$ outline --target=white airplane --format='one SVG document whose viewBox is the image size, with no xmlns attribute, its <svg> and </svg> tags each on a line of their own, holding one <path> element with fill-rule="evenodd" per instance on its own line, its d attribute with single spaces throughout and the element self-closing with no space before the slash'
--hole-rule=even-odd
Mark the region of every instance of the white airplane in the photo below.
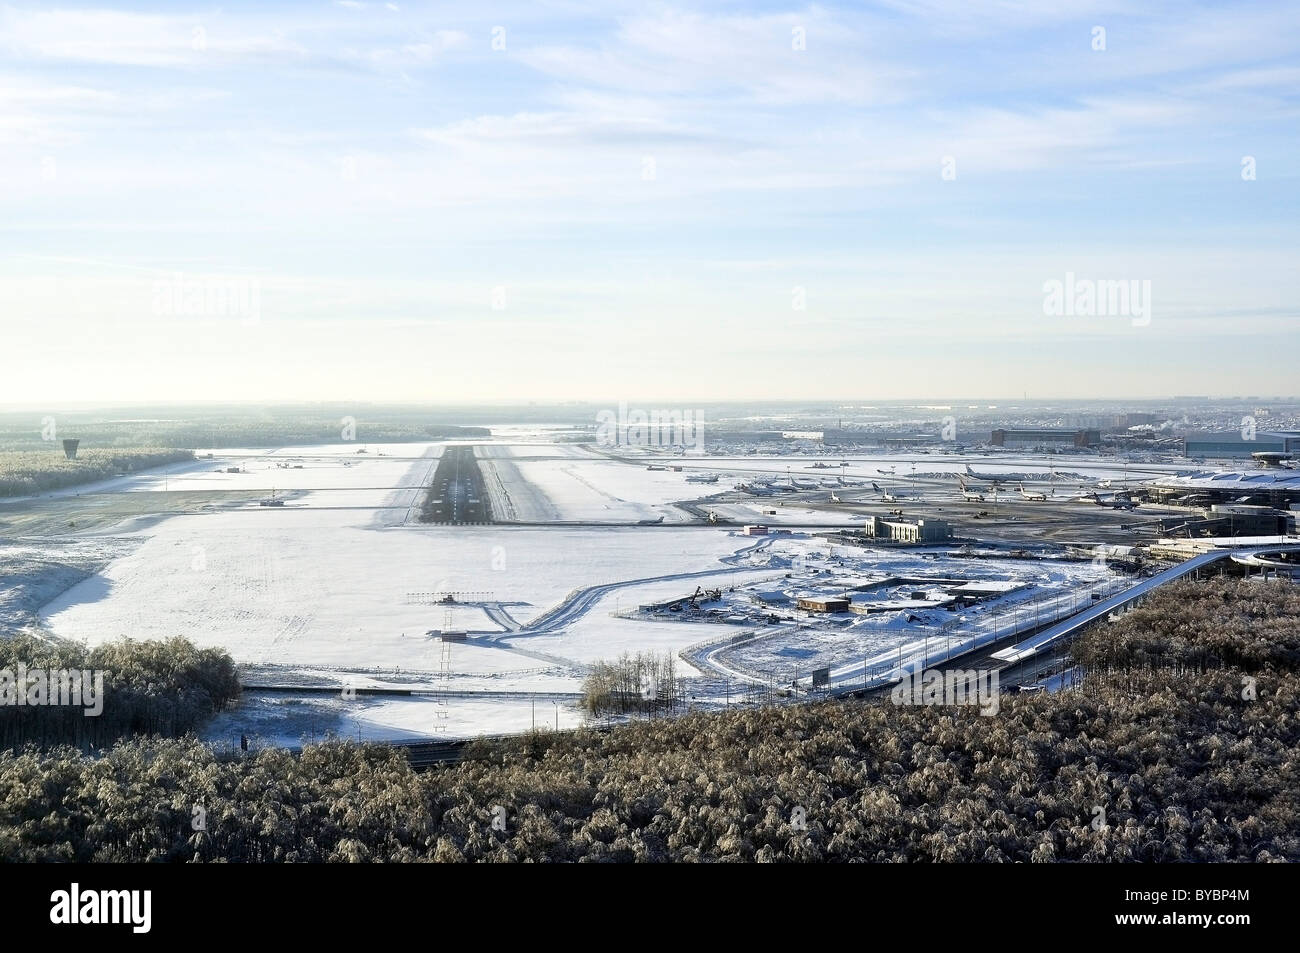
<svg viewBox="0 0 1300 953">
<path fill-rule="evenodd" d="M 1104 498 L 1095 493 L 1092 494 L 1093 501 L 1096 505 L 1130 511 L 1138 507 L 1139 503 L 1135 501 L 1125 493 L 1121 491 Z"/>
<path fill-rule="evenodd" d="M 829 502 L 833 504 L 838 504 L 844 502 L 836 493 L 832 491 L 830 495 Z"/>
<path fill-rule="evenodd" d="M 766 497 L 775 495 L 776 491 L 769 486 L 761 484 L 739 483 L 735 488 L 740 491 L 755 496 Z"/>
<path fill-rule="evenodd" d="M 983 488 L 976 486 L 968 486 L 965 482 L 964 477 L 960 476 L 958 477 L 962 495 L 965 500 L 971 502 L 985 502 L 985 497 Z"/>
<path fill-rule="evenodd" d="M 1048 498 L 1046 493 L 1039 491 L 1026 491 L 1022 484 L 1019 484 L 1019 491 L 1022 496 L 1029 501 L 1046 502 Z"/>
<path fill-rule="evenodd" d="M 899 502 L 899 498 L 894 495 L 888 488 L 882 489 L 878 484 L 873 481 L 871 484 L 874 490 L 882 494 L 881 498 L 882 502 Z"/>
<path fill-rule="evenodd" d="M 717 474 L 709 475 L 694 475 L 686 477 L 686 482 L 690 483 L 709 484 L 713 484 L 717 483 L 719 478 Z"/>
<path fill-rule="evenodd" d="M 971 478 L 984 480 L 995 485 L 1010 482 L 1016 482 L 1020 479 L 1019 475 L 1012 473 L 988 473 L 978 472 L 973 470 L 968 463 L 965 467 L 965 474 Z"/>
</svg>

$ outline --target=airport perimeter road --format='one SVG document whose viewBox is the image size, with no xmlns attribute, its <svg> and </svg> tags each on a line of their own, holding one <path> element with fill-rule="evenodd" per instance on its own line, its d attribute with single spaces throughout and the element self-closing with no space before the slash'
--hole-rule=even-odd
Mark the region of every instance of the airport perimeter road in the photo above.
<svg viewBox="0 0 1300 953">
<path fill-rule="evenodd" d="M 1300 553 L 1300 545 L 1285 544 L 1237 548 L 1226 548 L 1201 554 L 1154 576 L 1140 581 L 1117 595 L 1096 604 L 1073 616 L 1069 619 L 1013 646 L 993 654 L 994 658 L 1010 663 L 1020 662 L 1052 647 L 1057 643 L 1068 639 L 1083 627 L 1148 594 L 1160 586 L 1223 560 L 1282 552 Z"/>
</svg>

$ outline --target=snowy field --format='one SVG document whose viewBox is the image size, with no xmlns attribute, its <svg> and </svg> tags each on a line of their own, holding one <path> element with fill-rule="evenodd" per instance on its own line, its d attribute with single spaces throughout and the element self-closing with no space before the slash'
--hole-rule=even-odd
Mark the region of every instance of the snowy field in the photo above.
<svg viewBox="0 0 1300 953">
<path fill-rule="evenodd" d="M 433 670 L 434 645 L 423 633 L 443 627 L 444 610 L 436 605 L 407 603 L 409 592 L 485 592 L 490 600 L 524 603 L 507 609 L 512 618 L 524 623 L 582 586 L 673 573 L 722 568 L 717 559 L 749 544 L 720 531 L 550 528 L 436 527 L 377 529 L 353 523 L 365 512 L 333 511 L 305 514 L 265 509 L 171 518 L 160 523 L 136 551 L 63 594 L 43 609 L 49 626 L 58 635 L 96 643 L 121 637 L 158 638 L 182 632 L 199 646 L 225 646 L 239 661 L 290 666 L 315 664 L 362 671 L 402 668 Z M 500 631 L 485 614 L 477 621 L 462 614 L 455 623 L 475 630 Z"/>
<path fill-rule="evenodd" d="M 665 470 L 653 470 L 588 455 L 583 458 L 499 458 L 482 460 L 480 464 L 490 493 L 500 488 L 513 504 L 512 519 L 526 522 L 552 520 L 564 521 L 625 522 L 663 518 L 667 522 L 681 522 L 690 519 L 689 514 L 668 504 L 676 501 L 693 499 L 717 491 L 718 487 L 692 484 L 685 482 L 686 474 Z M 497 496 L 493 496 L 494 512 L 497 507 Z"/>
<path fill-rule="evenodd" d="M 542 695 L 535 699 L 523 698 L 477 700 L 457 696 L 444 701 L 431 696 L 397 698 L 360 696 L 351 701 L 338 697 L 255 695 L 237 709 L 220 714 L 207 725 L 201 736 L 206 740 L 234 747 L 244 734 L 255 744 L 292 747 L 331 735 L 362 740 L 394 741 L 435 737 L 460 738 L 517 733 L 533 728 L 569 730 L 583 725 L 582 715 L 572 704 Z"/>
</svg>

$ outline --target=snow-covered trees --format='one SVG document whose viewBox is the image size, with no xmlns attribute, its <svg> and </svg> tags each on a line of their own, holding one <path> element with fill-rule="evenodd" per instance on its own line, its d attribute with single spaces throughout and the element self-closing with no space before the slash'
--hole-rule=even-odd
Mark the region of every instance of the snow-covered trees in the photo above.
<svg viewBox="0 0 1300 953">
<path fill-rule="evenodd" d="M 638 653 L 634 655 L 625 652 L 615 662 L 595 662 L 584 680 L 582 704 L 583 709 L 593 715 L 638 713 L 675 712 L 680 702 L 682 692 L 676 669 L 676 657 L 671 653 Z"/>
<path fill-rule="evenodd" d="M 216 752 L 192 739 L 126 742 L 97 759 L 68 748 L 0 754 L 0 858 L 9 859 L 316 861 L 818 861 L 1133 861 L 1300 860 L 1300 680 L 1280 652 L 1259 647 L 1236 657 L 1259 660 L 1264 669 L 1237 668 L 1226 662 L 1203 671 L 1125 665 L 1111 648 L 1112 672 L 1090 675 L 1085 689 L 1054 696 L 1007 696 L 997 716 L 983 717 L 972 710 L 837 701 L 638 721 L 607 731 L 544 734 L 477 745 L 457 764 L 418 775 L 394 748 L 337 741 L 306 748 L 300 755 L 270 749 L 246 756 Z M 1213 582 L 1155 597 L 1144 609 L 1159 618 L 1190 615 L 1179 636 L 1192 654 L 1244 613 L 1285 645 L 1295 615 L 1290 596 L 1253 583 L 1223 599 L 1225 583 Z M 205 825 L 194 828 L 194 806 L 202 806 Z M 1132 628 L 1129 643 L 1155 638 Z"/>
<path fill-rule="evenodd" d="M 134 449 L 82 449 L 74 462 L 66 459 L 62 451 L 53 447 L 37 451 L 0 451 L 0 497 L 27 495 L 87 483 L 146 468 L 194 460 L 194 452 L 187 450 L 146 448 Z"/>
<path fill-rule="evenodd" d="M 17 678 L 52 672 L 100 673 L 103 693 L 99 715 L 86 717 L 88 705 L 0 703 L 0 745 L 11 748 L 30 743 L 43 746 L 69 744 L 87 748 L 108 745 L 123 737 L 158 734 L 176 737 L 194 729 L 238 696 L 240 690 L 235 666 L 228 653 L 215 649 L 198 650 L 186 640 L 175 638 L 164 641 L 119 641 L 88 649 L 76 643 L 51 642 L 25 633 L 0 639 L 0 672 L 9 674 L 5 685 L 17 699 Z"/>
</svg>

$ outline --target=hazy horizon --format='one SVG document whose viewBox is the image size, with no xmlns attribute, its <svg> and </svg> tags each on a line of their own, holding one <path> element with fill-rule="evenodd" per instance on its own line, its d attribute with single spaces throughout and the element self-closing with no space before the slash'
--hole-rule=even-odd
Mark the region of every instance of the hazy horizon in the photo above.
<svg viewBox="0 0 1300 953">
<path fill-rule="evenodd" d="M 797 407 L 813 409 L 865 409 L 897 406 L 938 409 L 1010 409 L 1018 407 L 1038 408 L 1058 403 L 1091 405 L 1178 404 L 1201 399 L 1214 402 L 1257 401 L 1300 402 L 1300 396 L 1283 394 L 1205 394 L 1190 395 L 1122 396 L 1118 397 L 1045 395 L 1011 396 L 935 396 L 896 398 L 836 397 L 746 398 L 688 398 L 664 396 L 534 400 L 486 400 L 464 401 L 351 399 L 335 397 L 312 400 L 301 399 L 181 400 L 89 401 L 59 400 L 0 405 L 0 415 L 32 411 L 184 409 L 199 409 L 347 407 L 403 408 L 447 411 L 487 409 L 616 408 L 621 402 L 634 409 L 641 408 L 737 407 L 779 409 Z"/>
</svg>

